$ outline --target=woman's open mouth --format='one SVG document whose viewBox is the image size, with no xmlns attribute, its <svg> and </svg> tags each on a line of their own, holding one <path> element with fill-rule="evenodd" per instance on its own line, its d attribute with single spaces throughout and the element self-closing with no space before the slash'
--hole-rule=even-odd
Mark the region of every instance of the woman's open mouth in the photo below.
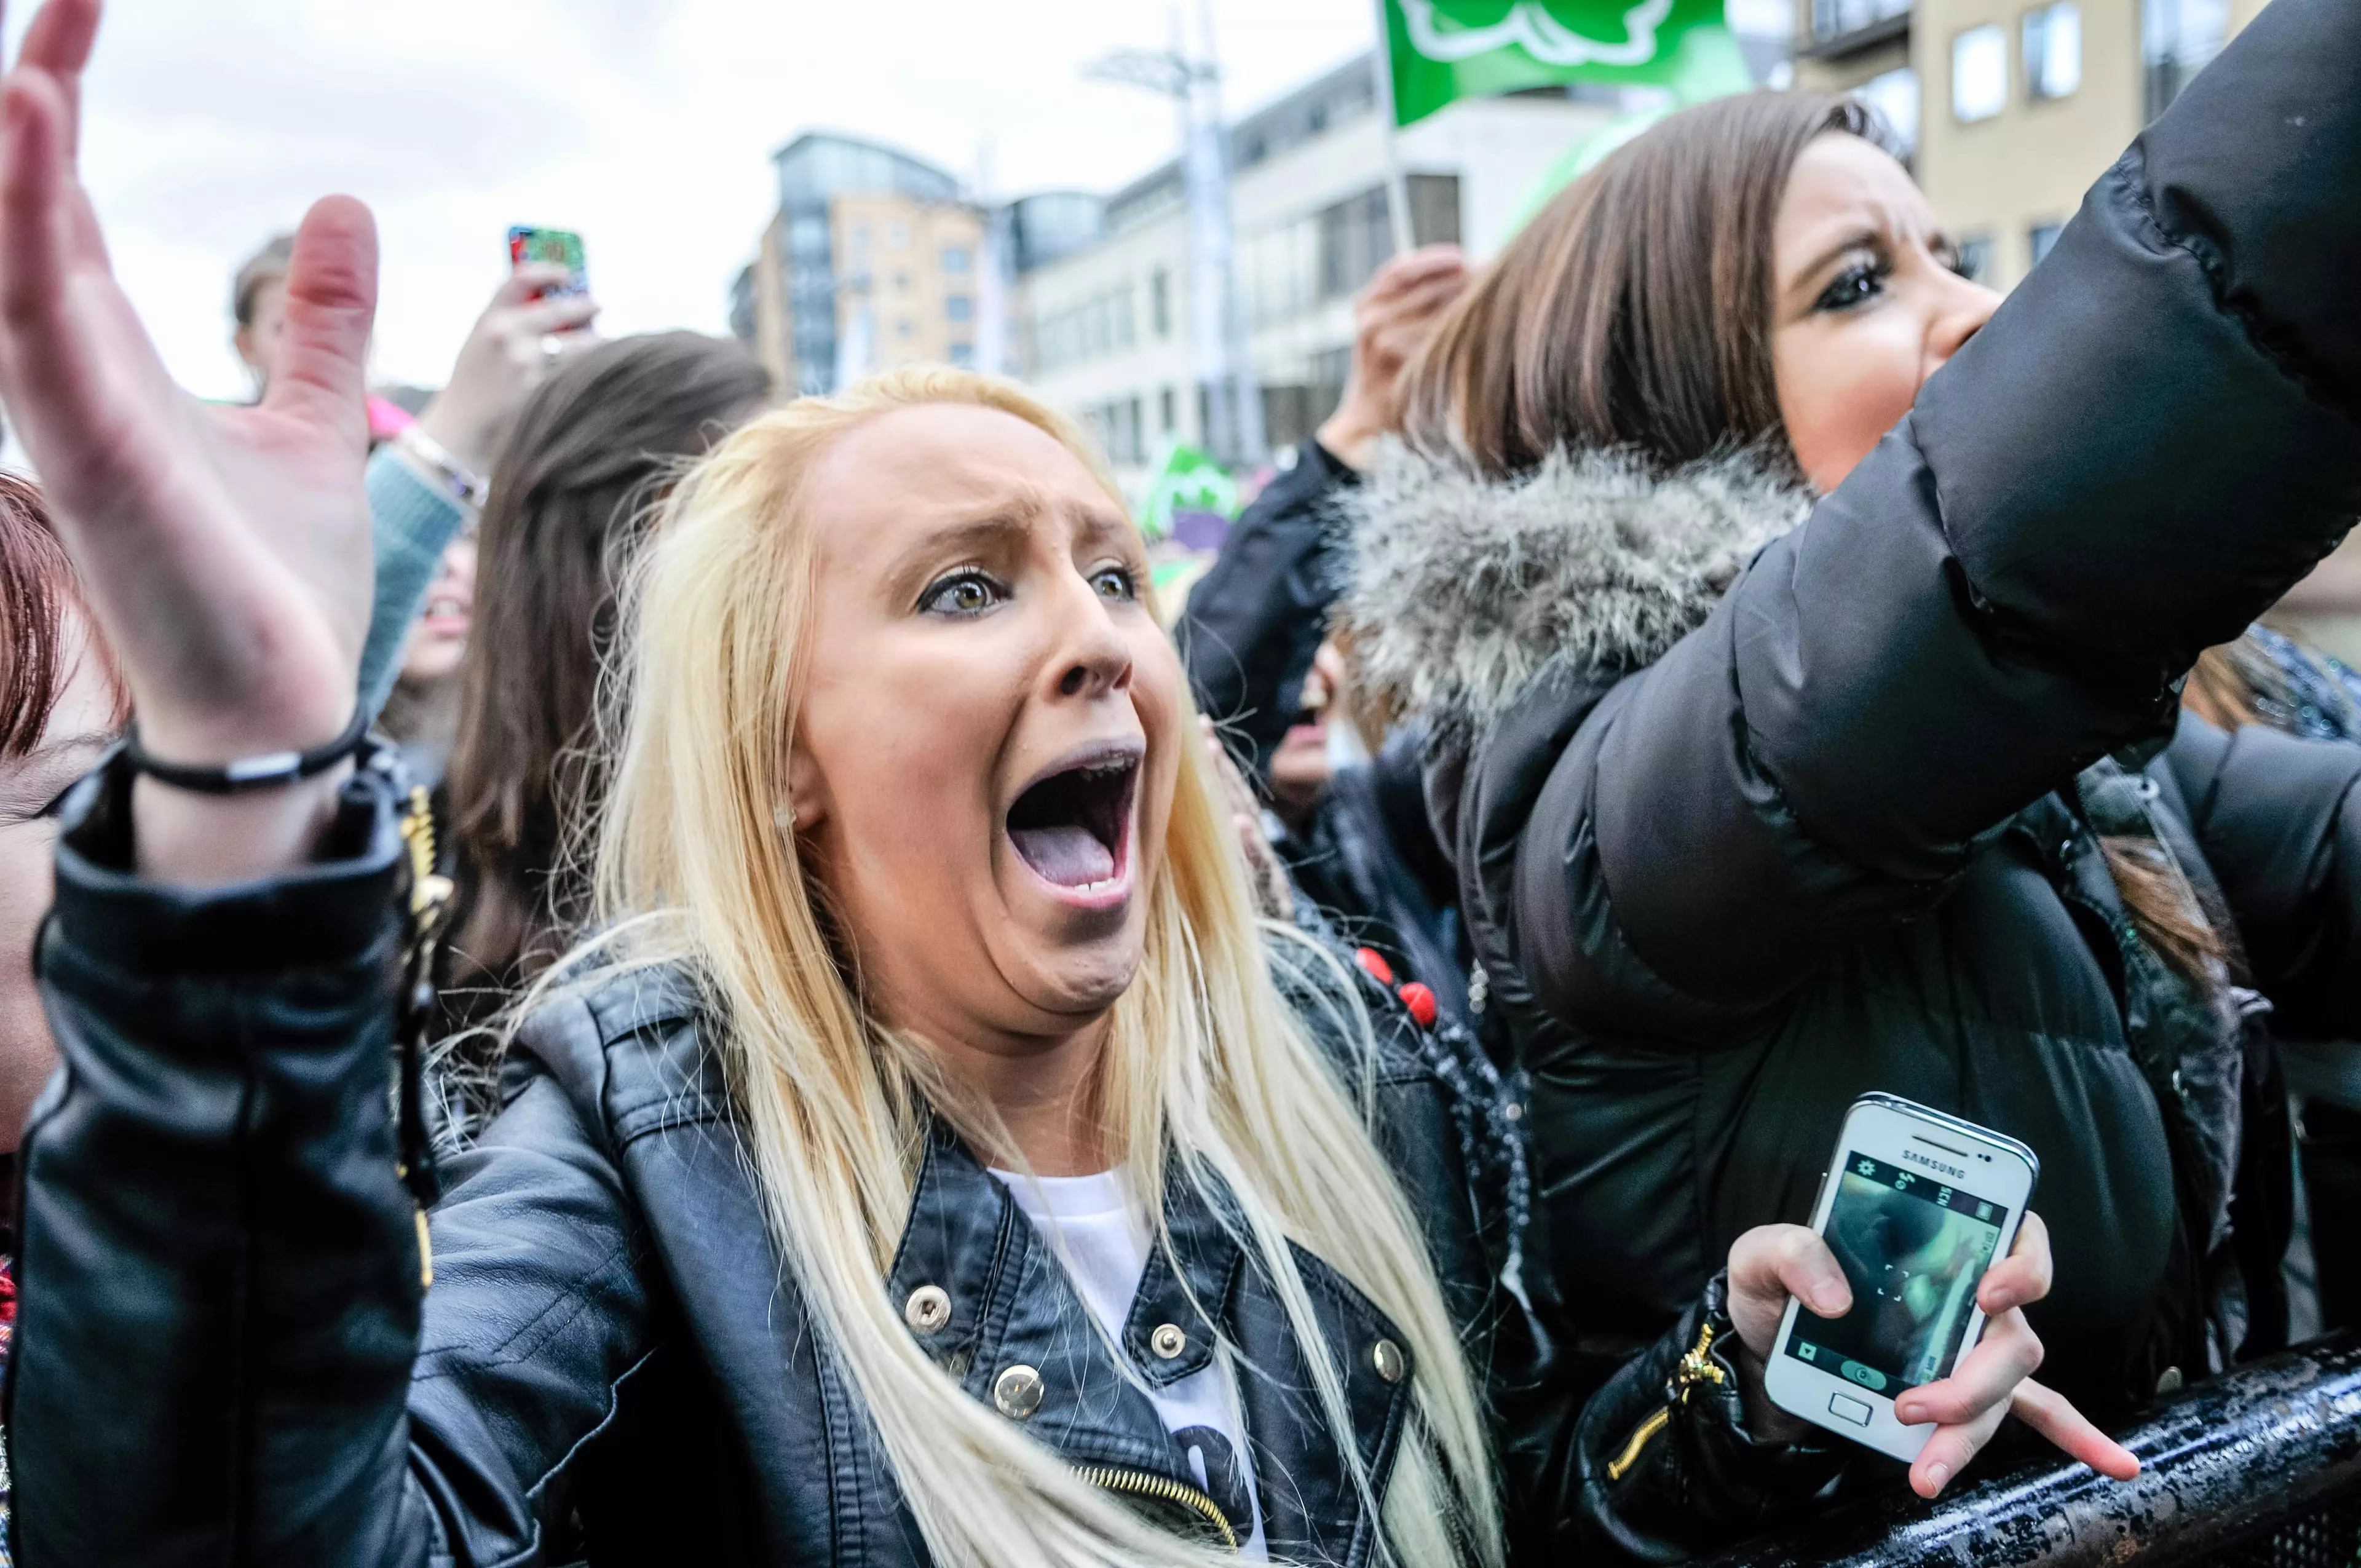
<svg viewBox="0 0 2361 1568">
<path fill-rule="evenodd" d="M 1094 752 L 1053 773 L 1024 790 L 1010 809 L 1006 820 L 1008 837 L 1019 858 L 1040 878 L 1063 892 L 1087 900 L 1121 892 L 1128 879 L 1132 812 L 1140 760 L 1137 745 L 1120 744 L 1093 749 Z"/>
</svg>

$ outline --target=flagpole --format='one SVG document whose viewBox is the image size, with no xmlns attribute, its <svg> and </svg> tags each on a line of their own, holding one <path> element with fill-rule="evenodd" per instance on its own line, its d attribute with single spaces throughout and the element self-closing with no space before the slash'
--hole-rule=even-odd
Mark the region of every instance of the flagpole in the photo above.
<svg viewBox="0 0 2361 1568">
<path fill-rule="evenodd" d="M 1373 61 L 1382 123 L 1380 128 L 1383 169 L 1391 236 L 1395 255 L 1404 254 L 1414 247 L 1406 176 L 1400 161 L 1396 139 L 1397 115 L 1391 65 L 1391 35 L 1389 8 L 1397 0 L 1376 0 L 1377 40 Z"/>
</svg>

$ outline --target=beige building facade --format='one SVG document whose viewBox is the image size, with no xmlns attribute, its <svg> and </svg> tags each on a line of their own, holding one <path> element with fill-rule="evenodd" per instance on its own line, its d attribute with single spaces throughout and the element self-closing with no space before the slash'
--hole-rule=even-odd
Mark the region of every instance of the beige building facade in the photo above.
<svg viewBox="0 0 2361 1568">
<path fill-rule="evenodd" d="M 2148 122 L 2265 2 L 2251 0 L 1796 0 L 1795 82 L 1798 86 L 1861 93 L 1894 120 L 1928 200 L 1981 280 L 2003 289 L 2013 287 L 2041 257 L 2086 190 Z"/>
<path fill-rule="evenodd" d="M 804 393 L 829 392 L 873 370 L 911 363 L 975 364 L 984 291 L 985 215 L 962 197 L 953 175 L 895 149 L 854 137 L 812 132 L 774 155 L 781 203 L 731 292 L 732 332 L 747 344 L 784 390 Z"/>
</svg>

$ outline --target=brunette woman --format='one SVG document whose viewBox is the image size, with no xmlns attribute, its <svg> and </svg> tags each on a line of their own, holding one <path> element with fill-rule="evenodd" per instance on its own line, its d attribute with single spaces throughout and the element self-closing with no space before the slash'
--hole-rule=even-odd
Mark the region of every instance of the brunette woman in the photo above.
<svg viewBox="0 0 2361 1568">
<path fill-rule="evenodd" d="M 461 672 L 456 743 L 446 783 L 457 892 L 442 967 L 439 1033 L 458 1037 L 485 1021 L 570 944 L 589 906 L 587 869 L 566 854 L 566 823 L 595 824 L 605 785 L 594 714 L 598 680 L 614 643 L 617 582 L 680 470 L 760 409 L 770 394 L 766 373 L 735 345 L 685 332 L 622 339 L 574 355 L 524 402 L 500 456 L 475 547 L 480 560 L 476 625 Z M 452 1066 L 484 1065 L 479 1035 L 458 1050 Z"/>
<path fill-rule="evenodd" d="M 407 862 L 392 781 L 347 739 L 369 571 L 359 407 L 374 281 L 367 213 L 343 199 L 314 208 L 294 247 L 283 372 L 258 410 L 202 411 L 169 386 L 105 268 L 72 167 L 75 88 L 96 20 L 88 0 L 51 0 L 0 94 L 0 389 L 54 486 L 63 529 L 138 701 L 137 740 L 73 795 L 41 970 L 70 1071 L 28 1133 L 25 1318 L 12 1389 L 21 1562 L 524 1563 L 596 1559 L 783 1563 L 1207 1564 L 1229 1548 L 1307 1563 L 1499 1562 L 1504 1526 L 1479 1381 L 1498 1298 L 1478 1259 L 1453 1095 L 1406 1025 L 1331 954 L 1254 925 L 1239 844 L 1204 775 L 1178 663 L 1143 596 L 1144 547 L 1075 428 L 1005 384 L 952 371 L 907 373 L 763 416 L 724 442 L 672 498 L 631 614 L 630 717 L 600 838 L 601 942 L 545 982 L 519 1036 L 503 1110 L 423 1218 L 405 1193 L 385 1086 Z M 2118 1469 L 2127 1462 L 2023 1377 L 2037 1352 L 2016 1305 L 2045 1288 L 2048 1256 L 2037 1225 L 1981 1285 L 1995 1330 L 1931 1401 L 1934 1464 L 1972 1453 L 2013 1399 Z M 1746 1237 L 1708 1310 L 1775 1315 L 1786 1288 L 1839 1310 L 1842 1286 L 1825 1246 L 1791 1227 Z M 1811 1460 L 1744 1433 L 1737 1375 L 1701 1345 L 1690 1447 L 1737 1477 Z M 1544 1446 L 1573 1412 L 1527 1417 Z"/>
<path fill-rule="evenodd" d="M 2061 1388 L 2108 1415 L 2275 1343 L 2287 1174 L 2284 1115 L 2255 1015 L 2294 1036 L 2353 1037 L 2361 1020 L 2361 751 L 2180 718 L 2174 683 L 2334 547 L 2361 508 L 2361 348 L 2347 281 L 2361 264 L 2361 10 L 2334 0 L 2280 0 L 2102 179 L 2052 254 L 2004 304 L 1969 279 L 1918 191 L 1851 104 L 1799 94 L 1738 97 L 1667 120 L 1558 198 L 1476 284 L 1409 374 L 1404 455 L 1370 486 L 1349 613 L 1366 687 L 1435 728 L 1427 781 L 1489 988 L 1532 1077 L 1542 1277 L 1591 1338 L 1654 1336 L 1749 1226 L 1806 1215 L 1845 1106 L 1871 1090 L 1903 1094 L 2020 1137 L 2040 1155 L 2040 1201 L 2070 1266 L 2036 1317 Z"/>
</svg>

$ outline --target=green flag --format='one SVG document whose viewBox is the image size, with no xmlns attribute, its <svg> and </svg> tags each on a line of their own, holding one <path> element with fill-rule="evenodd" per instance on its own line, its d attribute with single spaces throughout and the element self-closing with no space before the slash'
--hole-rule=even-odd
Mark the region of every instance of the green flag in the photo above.
<svg viewBox="0 0 2361 1568">
<path fill-rule="evenodd" d="M 1663 85 L 1668 90 L 1659 103 L 1643 106 L 1613 120 L 1574 143 L 1535 181 L 1506 229 L 1511 236 L 1563 189 L 1618 148 L 1676 110 L 1714 98 L 1751 91 L 1754 84 L 1733 34 L 1719 25 L 1694 27 L 1681 38 Z"/>
<path fill-rule="evenodd" d="M 1695 29 L 1723 27 L 1723 0 L 1383 0 L 1398 126 L 1409 126 L 1455 101 L 1577 81 L 1672 86 L 1681 70 L 1681 41 Z"/>
</svg>

